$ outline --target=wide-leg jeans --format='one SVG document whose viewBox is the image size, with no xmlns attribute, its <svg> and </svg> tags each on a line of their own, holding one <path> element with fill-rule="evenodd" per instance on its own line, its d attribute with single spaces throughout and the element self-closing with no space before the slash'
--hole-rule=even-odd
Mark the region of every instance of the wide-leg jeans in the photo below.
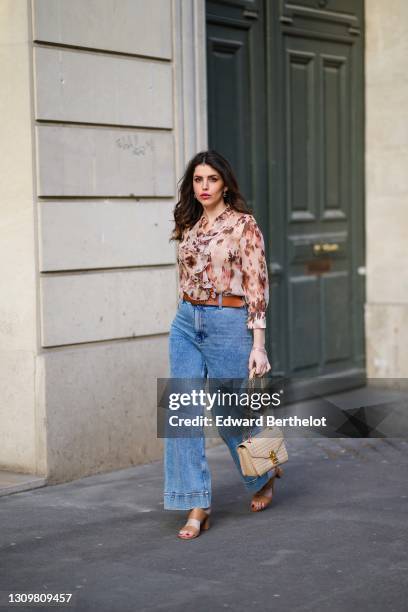
<svg viewBox="0 0 408 612">
<path fill-rule="evenodd" d="M 252 331 L 246 326 L 247 306 L 235 307 L 195 305 L 180 299 L 177 312 L 171 326 L 169 340 L 170 378 L 220 379 L 224 378 L 241 379 L 248 379 L 248 362 L 253 342 Z M 206 457 L 204 430 L 201 435 L 192 437 L 165 437 L 164 442 L 164 509 L 190 509 L 196 507 L 208 508 L 211 504 L 211 476 Z M 242 439 L 234 428 L 218 427 L 219 434 L 227 445 L 245 487 L 251 492 L 255 492 L 262 488 L 274 472 L 269 472 L 260 477 L 244 477 L 241 472 L 236 447 Z"/>
</svg>

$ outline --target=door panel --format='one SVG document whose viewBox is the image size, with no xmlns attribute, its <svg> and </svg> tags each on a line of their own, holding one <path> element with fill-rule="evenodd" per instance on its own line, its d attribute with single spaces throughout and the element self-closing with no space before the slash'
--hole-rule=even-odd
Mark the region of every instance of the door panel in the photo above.
<svg viewBox="0 0 408 612">
<path fill-rule="evenodd" d="M 348 274 L 343 272 L 322 276 L 322 302 L 324 310 L 323 315 L 323 322 L 322 335 L 324 343 L 322 361 L 327 364 L 338 362 L 349 358 L 352 351 L 352 346 L 350 342 L 351 319 L 350 314 L 350 283 Z"/>
<path fill-rule="evenodd" d="M 315 164 L 316 136 L 316 119 L 315 115 L 316 103 L 315 73 L 316 69 L 314 54 L 297 51 L 289 46 L 286 50 L 286 97 L 285 104 L 287 111 L 287 151 L 286 168 L 287 202 L 288 211 L 291 221 L 315 220 L 317 212 L 317 176 Z"/>
<path fill-rule="evenodd" d="M 347 193 L 347 186 L 349 182 L 349 170 L 347 162 L 347 150 L 349 146 L 348 130 L 350 129 L 350 118 L 347 104 L 350 96 L 349 87 L 350 80 L 348 71 L 350 62 L 347 46 L 344 50 L 348 56 L 341 57 L 342 48 L 338 49 L 338 57 L 321 53 L 321 63 L 319 68 L 321 80 L 322 111 L 321 126 L 321 148 L 322 164 L 321 175 L 323 179 L 322 201 L 323 209 L 323 219 L 344 218 Z"/>
<path fill-rule="evenodd" d="M 266 234 L 268 213 L 267 198 L 267 167 L 266 134 L 265 57 L 263 0 L 214 0 L 206 3 L 207 38 L 208 118 L 209 131 L 208 135 L 209 147 L 215 149 L 226 157 L 231 163 L 236 173 L 240 188 L 249 205 L 253 210 L 262 229 Z"/>
<path fill-rule="evenodd" d="M 212 24 L 208 40 L 208 81 L 216 84 L 209 93 L 209 101 L 210 119 L 209 126 L 211 147 L 222 153 L 229 160 L 239 177 L 239 183 L 248 198 L 252 200 L 250 169 L 251 154 L 250 121 L 249 79 L 249 60 L 248 29 L 237 29 L 231 30 L 228 26 Z"/>
<path fill-rule="evenodd" d="M 289 328 L 296 330 L 296 342 L 290 346 L 289 371 L 298 375 L 325 374 L 353 367 L 352 345 L 349 340 L 352 302 L 351 297 L 352 285 L 349 243 L 350 229 L 349 205 L 350 201 L 350 157 L 347 153 L 350 147 L 351 109 L 350 84 L 350 44 L 288 35 L 284 40 L 285 64 L 284 80 L 285 84 L 286 136 L 287 238 L 295 252 L 295 257 L 287 261 L 290 288 L 294 282 L 307 286 L 306 280 L 313 271 L 314 260 L 320 260 L 326 271 L 316 270 L 314 287 L 318 295 L 303 301 L 304 309 L 289 309 L 297 315 L 289 320 Z M 311 341 L 313 346 L 313 357 L 308 361 L 303 358 L 304 351 L 311 350 Z M 319 358 L 315 360 L 315 344 L 319 345 Z M 293 300 L 293 292 L 291 288 L 287 297 Z M 310 338 L 311 333 L 316 334 L 316 342 Z M 311 332 L 311 319 L 314 324 Z"/>
<path fill-rule="evenodd" d="M 292 373 L 303 372 L 311 368 L 315 369 L 319 365 L 320 351 L 320 345 L 319 298 L 319 284 L 316 278 L 298 276 L 298 277 L 291 278 L 289 288 L 289 315 L 291 323 L 290 328 L 290 349 L 289 353 Z"/>
</svg>

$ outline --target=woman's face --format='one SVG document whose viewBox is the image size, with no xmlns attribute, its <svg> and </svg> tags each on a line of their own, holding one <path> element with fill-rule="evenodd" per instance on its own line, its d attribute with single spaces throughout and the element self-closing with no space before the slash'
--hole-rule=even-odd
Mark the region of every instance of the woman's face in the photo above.
<svg viewBox="0 0 408 612">
<path fill-rule="evenodd" d="M 204 207 L 214 206 L 223 200 L 224 183 L 222 177 L 214 168 L 207 164 L 200 164 L 195 167 L 193 178 L 193 183 L 194 193 L 196 197 Z"/>
</svg>

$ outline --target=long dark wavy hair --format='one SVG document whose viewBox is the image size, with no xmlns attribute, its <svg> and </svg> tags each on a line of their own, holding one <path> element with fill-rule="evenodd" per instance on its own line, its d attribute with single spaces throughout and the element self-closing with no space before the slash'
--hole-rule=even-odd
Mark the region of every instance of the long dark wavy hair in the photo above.
<svg viewBox="0 0 408 612">
<path fill-rule="evenodd" d="M 181 240 L 184 229 L 193 227 L 202 215 L 203 209 L 202 205 L 194 196 L 193 181 L 193 177 L 196 166 L 200 164 L 208 164 L 220 174 L 225 185 L 228 189 L 226 196 L 223 201 L 238 212 L 252 213 L 240 191 L 238 185 L 235 175 L 229 162 L 220 154 L 214 150 L 208 150 L 197 153 L 190 161 L 187 166 L 184 174 L 180 181 L 181 185 L 179 189 L 179 199 L 173 211 L 174 215 L 175 227 L 172 233 L 170 240 Z"/>
</svg>

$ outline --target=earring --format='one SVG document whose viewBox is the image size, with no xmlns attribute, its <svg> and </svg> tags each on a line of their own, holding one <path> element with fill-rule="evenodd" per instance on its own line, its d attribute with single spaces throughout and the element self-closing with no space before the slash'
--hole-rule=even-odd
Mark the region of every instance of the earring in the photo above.
<svg viewBox="0 0 408 612">
<path fill-rule="evenodd" d="M 228 190 L 226 190 L 223 192 L 223 197 L 225 202 L 226 201 L 228 197 L 227 194 Z"/>
</svg>

